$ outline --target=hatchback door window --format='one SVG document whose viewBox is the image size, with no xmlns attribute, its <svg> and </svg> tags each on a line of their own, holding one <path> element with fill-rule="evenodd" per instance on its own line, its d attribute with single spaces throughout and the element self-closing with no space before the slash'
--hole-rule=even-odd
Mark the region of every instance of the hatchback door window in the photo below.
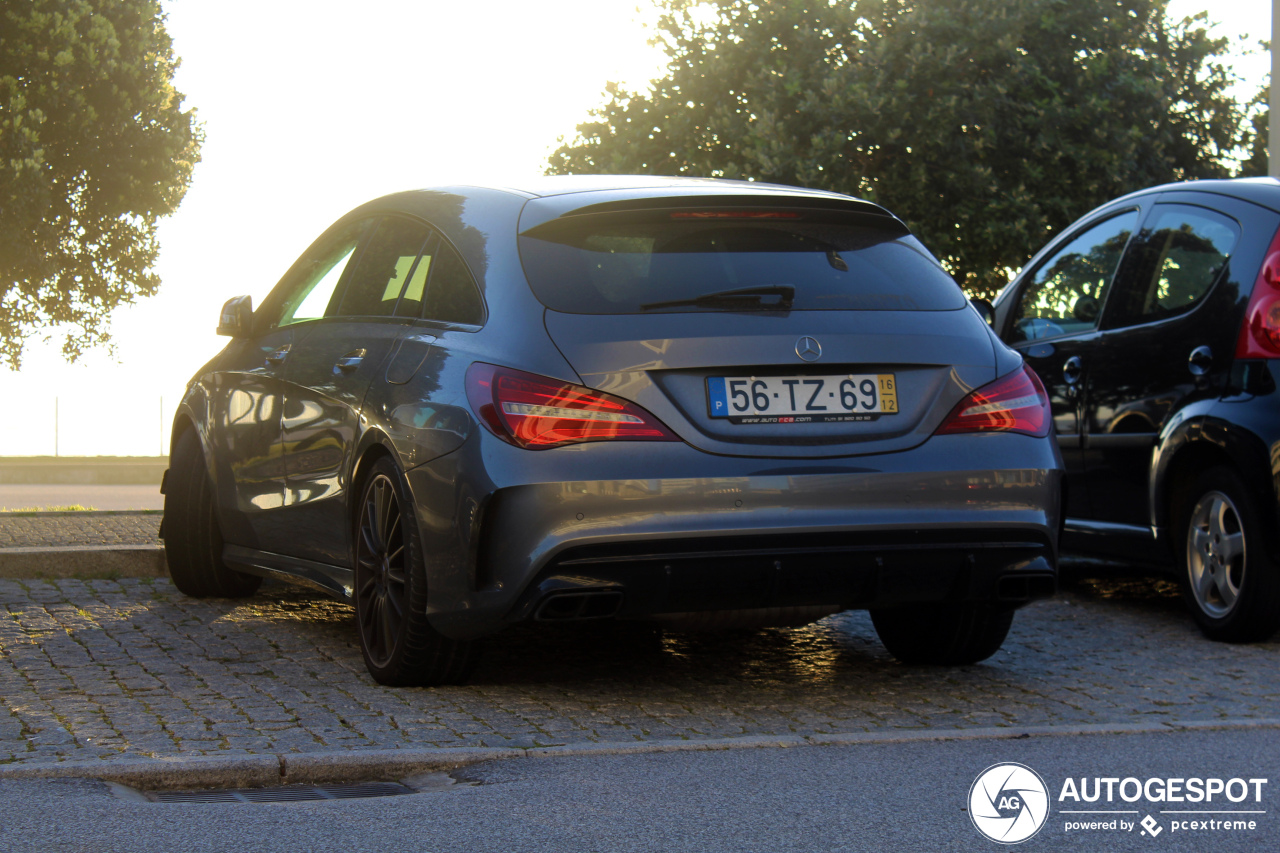
<svg viewBox="0 0 1280 853">
<path fill-rule="evenodd" d="M 325 316 L 339 284 L 369 220 L 362 220 L 350 224 L 308 252 L 295 267 L 300 268 L 299 279 L 289 289 L 278 325 L 284 326 Z"/>
<path fill-rule="evenodd" d="M 963 309 L 967 303 L 961 289 L 928 252 L 895 221 L 853 223 L 837 218 L 823 222 L 823 212 L 710 210 L 660 214 L 642 211 L 569 217 L 536 226 L 520 236 L 520 256 L 531 287 L 542 304 L 556 311 L 579 314 L 630 314 L 662 312 L 833 310 L 934 311 Z"/>
<path fill-rule="evenodd" d="M 434 269 L 429 282 L 422 316 L 426 319 L 447 323 L 482 325 L 484 320 L 484 307 L 473 278 L 459 254 L 447 243 L 442 240 L 439 245 Z"/>
<path fill-rule="evenodd" d="M 1122 255 L 1138 219 L 1138 211 L 1128 211 L 1096 225 L 1071 240 L 1040 265 L 1019 297 L 1013 313 L 1012 340 L 1017 341 L 1053 337 L 1096 329 L 1103 303 Z"/>
<path fill-rule="evenodd" d="M 1144 227 L 1136 244 L 1134 271 L 1117 290 L 1113 300 L 1114 307 L 1108 309 L 1107 327 L 1121 327 L 1159 320 L 1188 311 L 1202 300 L 1224 271 L 1240 234 L 1239 226 L 1234 220 L 1203 208 L 1174 204 L 1156 205 L 1148 226 Z"/>
<path fill-rule="evenodd" d="M 423 224 L 397 217 L 387 217 L 379 221 L 345 286 L 343 297 L 335 313 L 339 316 L 392 316 L 407 283 L 414 279 L 417 261 L 431 235 L 430 230 Z"/>
</svg>

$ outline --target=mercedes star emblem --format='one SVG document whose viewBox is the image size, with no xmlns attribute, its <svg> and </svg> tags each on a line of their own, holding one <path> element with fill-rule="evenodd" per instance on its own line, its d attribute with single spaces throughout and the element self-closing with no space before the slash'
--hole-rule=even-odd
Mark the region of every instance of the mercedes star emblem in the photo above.
<svg viewBox="0 0 1280 853">
<path fill-rule="evenodd" d="M 818 360 L 822 354 L 822 350 L 819 343 L 815 338 L 808 336 L 803 336 L 797 342 L 795 348 L 796 353 L 798 357 L 807 362 L 812 362 Z"/>
</svg>

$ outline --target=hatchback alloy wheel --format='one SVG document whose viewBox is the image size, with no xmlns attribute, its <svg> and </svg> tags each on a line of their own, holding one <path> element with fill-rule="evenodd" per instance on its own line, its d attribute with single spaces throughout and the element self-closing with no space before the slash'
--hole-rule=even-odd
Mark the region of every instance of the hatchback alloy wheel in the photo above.
<svg viewBox="0 0 1280 853">
<path fill-rule="evenodd" d="M 1264 547 L 1266 523 L 1258 510 L 1254 495 L 1234 471 L 1221 465 L 1202 472 L 1185 496 L 1179 524 L 1183 541 L 1181 576 L 1184 596 L 1200 629 L 1212 639 L 1234 642 L 1250 642 L 1266 639 L 1280 627 L 1280 568 Z"/>
<path fill-rule="evenodd" d="M 361 636 L 370 657 L 377 667 L 387 666 L 395 654 L 402 632 L 408 603 L 407 586 L 407 552 L 399 502 L 393 484 L 386 475 L 380 473 L 371 479 L 365 490 L 356 545 L 357 551 L 356 586 L 355 597 Z"/>
<path fill-rule="evenodd" d="M 1219 618 L 1228 614 L 1236 604 L 1244 578 L 1246 559 L 1246 543 L 1238 511 L 1229 496 L 1219 491 L 1212 491 L 1203 495 L 1193 509 L 1188 529 L 1187 562 L 1191 589 L 1200 608 L 1208 615 Z"/>
</svg>

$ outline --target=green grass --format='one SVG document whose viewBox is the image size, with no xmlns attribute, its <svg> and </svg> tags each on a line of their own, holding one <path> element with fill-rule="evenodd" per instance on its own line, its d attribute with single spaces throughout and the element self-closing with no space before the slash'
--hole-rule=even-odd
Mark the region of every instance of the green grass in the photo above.
<svg viewBox="0 0 1280 853">
<path fill-rule="evenodd" d="M 94 507 L 77 504 L 69 505 L 52 505 L 40 507 L 8 508 L 0 507 L 0 513 L 22 513 L 45 512 L 73 512 L 96 511 Z"/>
</svg>

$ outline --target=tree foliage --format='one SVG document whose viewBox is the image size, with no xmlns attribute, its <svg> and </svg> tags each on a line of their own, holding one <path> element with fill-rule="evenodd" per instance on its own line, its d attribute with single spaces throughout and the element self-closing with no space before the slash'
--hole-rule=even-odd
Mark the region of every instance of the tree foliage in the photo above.
<svg viewBox="0 0 1280 853">
<path fill-rule="evenodd" d="M 109 311 L 158 290 L 156 220 L 176 209 L 186 191 L 202 138 L 192 110 L 182 110 L 182 96 L 172 86 L 176 63 L 158 0 L 0 0 L 0 361 L 18 368 L 25 343 L 32 335 L 58 325 L 66 331 L 63 351 L 70 359 L 109 339 Z"/>
<path fill-rule="evenodd" d="M 837 190 L 880 202 L 903 218 L 972 294 L 990 296 L 1050 236 L 1096 204 L 1127 191 L 1169 180 L 1226 176 L 1248 133 L 1243 108 L 1225 93 L 1233 78 L 1221 62 L 1227 43 L 1207 36 L 1203 18 L 1167 22 L 1164 0 L 665 0 L 655 39 L 670 57 L 665 75 L 643 93 L 608 84 L 605 103 L 549 158 L 549 173 L 648 173 L 745 178 Z"/>
<path fill-rule="evenodd" d="M 1263 87 L 1251 103 L 1255 110 L 1250 119 L 1252 135 L 1248 150 L 1248 155 L 1244 160 L 1238 173 L 1239 177 L 1266 177 L 1269 173 L 1269 153 L 1270 89 L 1269 85 Z"/>
</svg>

